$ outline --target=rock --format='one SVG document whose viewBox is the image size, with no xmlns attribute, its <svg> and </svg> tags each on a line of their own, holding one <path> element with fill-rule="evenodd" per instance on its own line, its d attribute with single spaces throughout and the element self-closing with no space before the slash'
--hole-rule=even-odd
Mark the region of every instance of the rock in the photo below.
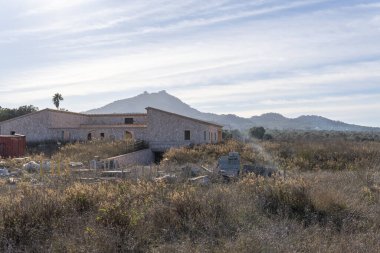
<svg viewBox="0 0 380 253">
<path fill-rule="evenodd" d="M 20 169 L 16 169 L 8 174 L 10 175 L 8 176 L 16 177 L 20 177 L 22 174 L 22 170 Z"/>
<path fill-rule="evenodd" d="M 83 167 L 84 164 L 81 162 L 71 162 L 69 163 L 70 167 L 74 168 Z"/>
<path fill-rule="evenodd" d="M 4 168 L 0 168 L 0 177 L 10 176 L 8 175 L 10 174 L 8 170 L 9 169 Z"/>
<path fill-rule="evenodd" d="M 9 179 L 8 177 L 7 183 L 13 185 L 15 185 L 19 180 L 15 178 L 11 177 Z"/>
<path fill-rule="evenodd" d="M 195 177 L 199 176 L 200 172 L 200 169 L 194 166 L 187 166 L 182 168 L 183 174 L 189 177 Z"/>
<path fill-rule="evenodd" d="M 37 172 L 40 168 L 40 164 L 39 164 L 34 161 L 31 161 L 23 165 L 23 170 L 25 170 L 31 173 L 32 172 Z"/>
</svg>

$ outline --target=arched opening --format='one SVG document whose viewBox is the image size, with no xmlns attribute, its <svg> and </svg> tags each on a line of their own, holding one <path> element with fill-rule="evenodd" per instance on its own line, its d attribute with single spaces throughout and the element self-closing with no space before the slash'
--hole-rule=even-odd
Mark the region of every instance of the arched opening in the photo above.
<svg viewBox="0 0 380 253">
<path fill-rule="evenodd" d="M 133 136 L 131 132 L 127 131 L 125 131 L 125 139 L 128 140 L 133 139 Z"/>
<path fill-rule="evenodd" d="M 87 138 L 88 141 L 91 141 L 92 139 L 92 133 L 90 133 L 92 132 L 88 133 Z"/>
</svg>

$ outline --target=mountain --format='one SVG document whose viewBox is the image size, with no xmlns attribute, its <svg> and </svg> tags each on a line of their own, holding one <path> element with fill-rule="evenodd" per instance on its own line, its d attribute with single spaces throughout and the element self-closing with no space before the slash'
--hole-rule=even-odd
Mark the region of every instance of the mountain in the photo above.
<svg viewBox="0 0 380 253">
<path fill-rule="evenodd" d="M 99 108 L 90 110 L 84 113 L 93 114 L 120 113 L 142 113 L 146 112 L 145 108 L 150 106 L 156 108 L 175 113 L 207 121 L 218 123 L 232 129 L 247 129 L 251 127 L 252 123 L 250 119 L 240 117 L 231 114 L 225 115 L 219 115 L 211 113 L 204 113 L 197 110 L 184 103 L 179 99 L 169 94 L 165 91 L 161 91 L 156 93 L 151 93 L 145 92 L 134 97 L 120 100 L 111 103 Z"/>
<path fill-rule="evenodd" d="M 254 116 L 250 118 L 254 126 L 262 126 L 266 128 L 272 129 L 287 130 L 317 130 L 340 131 L 380 131 L 380 128 L 374 128 L 354 125 L 332 120 L 319 116 L 312 115 L 302 116 L 293 119 L 291 118 L 287 118 L 279 114 L 273 113 L 270 113 L 259 116 Z"/>
<path fill-rule="evenodd" d="M 167 111 L 207 121 L 215 122 L 223 125 L 228 129 L 238 129 L 242 130 L 250 128 L 254 126 L 262 126 L 269 129 L 290 130 L 321 130 L 344 131 L 380 131 L 380 128 L 374 128 L 348 124 L 338 121 L 331 120 L 320 116 L 310 115 L 312 116 L 301 116 L 297 118 L 289 118 L 277 113 L 269 113 L 258 116 L 254 116 L 250 118 L 245 118 L 230 114 L 224 114 L 220 115 L 211 113 L 205 113 L 198 111 L 174 96 L 170 95 L 165 91 L 161 91 L 156 93 L 151 93 L 145 92 L 134 97 L 116 101 L 99 108 L 87 111 L 86 113 L 91 114 L 124 113 L 144 113 L 146 107 L 153 107 Z"/>
</svg>

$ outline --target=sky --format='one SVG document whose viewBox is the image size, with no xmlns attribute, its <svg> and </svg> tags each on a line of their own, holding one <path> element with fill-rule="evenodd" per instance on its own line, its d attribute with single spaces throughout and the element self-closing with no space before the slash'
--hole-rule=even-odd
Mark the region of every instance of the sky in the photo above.
<svg viewBox="0 0 380 253">
<path fill-rule="evenodd" d="M 54 107 L 51 98 L 57 92 L 63 95 L 62 108 L 79 112 L 99 107 L 116 100 L 132 97 L 145 91 L 154 92 L 165 90 L 200 111 L 227 114 L 231 113 L 246 117 L 271 112 L 277 112 L 289 117 L 304 115 L 318 115 L 350 123 L 380 127 L 380 0 L 181 0 L 11 0 L 0 0 L 0 107 L 15 107 L 31 104 L 40 108 Z"/>
</svg>

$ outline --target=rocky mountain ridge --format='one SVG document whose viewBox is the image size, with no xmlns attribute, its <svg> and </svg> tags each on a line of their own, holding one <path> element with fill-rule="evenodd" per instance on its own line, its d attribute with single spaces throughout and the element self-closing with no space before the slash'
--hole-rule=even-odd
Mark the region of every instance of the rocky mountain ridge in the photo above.
<svg viewBox="0 0 380 253">
<path fill-rule="evenodd" d="M 247 118 L 240 117 L 233 114 L 219 114 L 201 112 L 193 108 L 176 97 L 169 94 L 165 91 L 153 93 L 145 92 L 134 97 L 115 101 L 100 108 L 90 110 L 85 113 L 92 114 L 119 113 L 145 113 L 145 108 L 149 106 L 179 114 L 224 125 L 226 129 L 236 129 L 243 130 L 255 126 L 262 126 L 268 129 L 291 130 L 316 130 L 339 131 L 380 131 L 380 128 L 368 127 L 350 124 L 338 121 L 331 120 L 320 116 L 312 115 L 305 115 L 295 118 L 289 118 L 277 113 L 267 113 L 260 116 L 254 116 Z"/>
</svg>

